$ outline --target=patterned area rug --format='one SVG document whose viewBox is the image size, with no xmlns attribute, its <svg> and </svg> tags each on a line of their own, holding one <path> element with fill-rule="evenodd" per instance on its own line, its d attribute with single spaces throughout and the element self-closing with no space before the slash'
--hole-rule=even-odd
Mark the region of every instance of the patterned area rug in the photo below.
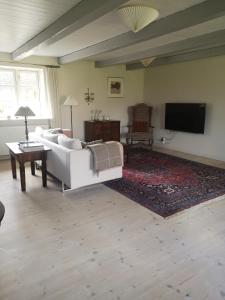
<svg viewBox="0 0 225 300">
<path fill-rule="evenodd" d="M 106 182 L 105 185 L 119 192 L 147 208 L 164 217 L 168 216 L 206 201 L 220 196 L 225 195 L 225 170 L 176 157 L 140 148 L 135 148 L 129 155 L 129 163 L 124 165 L 123 178 Z"/>
</svg>

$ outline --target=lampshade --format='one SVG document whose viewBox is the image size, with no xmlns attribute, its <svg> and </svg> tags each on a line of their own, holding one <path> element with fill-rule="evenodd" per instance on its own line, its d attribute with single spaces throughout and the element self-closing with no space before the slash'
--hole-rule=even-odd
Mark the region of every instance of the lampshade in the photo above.
<svg viewBox="0 0 225 300">
<path fill-rule="evenodd" d="M 65 101 L 64 104 L 64 105 L 73 106 L 78 106 L 79 104 L 77 100 L 76 101 L 75 97 L 71 96 L 68 96 Z"/>
<path fill-rule="evenodd" d="M 35 116 L 35 115 L 31 109 L 27 106 L 23 106 L 19 107 L 19 108 L 15 114 L 15 116 L 17 116 L 20 117 L 18 116 L 24 117 L 31 116 Z"/>
<path fill-rule="evenodd" d="M 118 13 L 122 19 L 125 24 L 134 32 L 136 33 L 155 20 L 156 20 L 159 15 L 159 12 L 155 9 L 148 6 L 142 5 L 138 5 L 133 4 L 135 5 L 127 5 L 123 6 L 118 9 Z"/>
<path fill-rule="evenodd" d="M 153 57 L 151 58 L 147 58 L 140 60 L 144 67 L 148 67 L 156 58 L 157 57 Z"/>
</svg>

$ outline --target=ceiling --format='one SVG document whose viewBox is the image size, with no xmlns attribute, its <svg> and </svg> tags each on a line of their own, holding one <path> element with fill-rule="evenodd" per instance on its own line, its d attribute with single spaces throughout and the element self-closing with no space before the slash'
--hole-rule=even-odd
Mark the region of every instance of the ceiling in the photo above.
<svg viewBox="0 0 225 300">
<path fill-rule="evenodd" d="M 137 62 L 146 57 L 156 56 L 157 58 L 203 49 L 225 46 L 225 5 L 225 1 L 217 0 L 142 0 L 135 1 L 117 0 L 19 0 L 0 0 L 0 52 L 11 53 L 15 61 L 31 55 L 51 56 L 58 57 L 60 63 L 67 63 L 81 59 L 96 60 L 96 66 L 102 67 L 119 63 L 132 64 Z M 157 9 L 159 13 L 159 18 L 138 33 L 131 33 L 117 14 L 117 8 L 121 5 L 128 4 L 145 4 Z"/>
<path fill-rule="evenodd" d="M 63 14 L 81 1 L 82 0 L 27 0 L 0 0 L 0 41 L 1 39 L 0 48 L 0 52 L 12 52 L 28 40 L 30 39 L 48 26 Z"/>
<path fill-rule="evenodd" d="M 144 50 L 145 49 L 151 49 L 174 42 L 190 38 L 195 37 L 212 32 L 220 30 L 225 29 L 225 15 L 224 17 L 220 17 L 204 23 L 200 24 L 181 30 L 155 38 L 127 47 L 121 49 L 98 55 L 91 57 L 91 59 L 98 60 L 105 60 L 114 58 L 126 55 L 133 54 L 137 53 L 140 49 Z"/>
<path fill-rule="evenodd" d="M 52 45 L 36 52 L 37 55 L 59 56 L 63 56 L 70 53 L 92 45 L 96 44 L 113 37 L 129 31 L 129 30 L 123 23 L 116 11 L 116 9 L 106 15 L 92 22 L 81 29 L 69 35 Z M 159 19 L 191 6 L 198 3 L 205 1 L 203 0 L 190 0 L 186 1 L 178 0 L 147 0 L 143 1 L 130 1 L 127 3 L 143 3 L 149 5 L 154 8 L 158 9 L 160 12 Z"/>
<path fill-rule="evenodd" d="M 70 53 L 87 47 L 101 42 L 105 40 L 109 39 L 123 33 L 128 32 L 128 28 L 120 21 L 119 17 L 116 12 L 112 12 L 94 21 L 89 24 L 65 37 L 53 44 L 42 49 L 36 51 L 35 55 L 40 55 L 55 56 L 59 57 Z"/>
</svg>

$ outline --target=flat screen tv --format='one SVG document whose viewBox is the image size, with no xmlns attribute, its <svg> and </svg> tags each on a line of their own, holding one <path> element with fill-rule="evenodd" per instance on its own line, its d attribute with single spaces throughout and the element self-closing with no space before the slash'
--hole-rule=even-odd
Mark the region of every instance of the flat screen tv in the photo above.
<svg viewBox="0 0 225 300">
<path fill-rule="evenodd" d="M 187 132 L 194 133 L 199 133 L 203 134 L 204 132 L 205 124 L 206 104 L 204 103 L 166 103 L 165 118 L 165 129 L 177 131 Z"/>
</svg>

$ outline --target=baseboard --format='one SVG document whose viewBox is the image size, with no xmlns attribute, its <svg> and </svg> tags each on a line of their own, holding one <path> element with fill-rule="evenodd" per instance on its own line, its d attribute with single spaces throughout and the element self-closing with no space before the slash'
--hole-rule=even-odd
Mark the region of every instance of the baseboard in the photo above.
<svg viewBox="0 0 225 300">
<path fill-rule="evenodd" d="M 168 149 L 165 148 L 160 146 L 153 146 L 153 150 L 163 153 L 173 155 L 182 158 L 187 159 L 209 165 L 217 167 L 224 168 L 225 170 L 225 162 L 209 158 L 191 154 L 186 153 L 179 151 Z"/>
<path fill-rule="evenodd" d="M 0 160 L 9 160 L 9 155 L 0 155 Z"/>
</svg>

